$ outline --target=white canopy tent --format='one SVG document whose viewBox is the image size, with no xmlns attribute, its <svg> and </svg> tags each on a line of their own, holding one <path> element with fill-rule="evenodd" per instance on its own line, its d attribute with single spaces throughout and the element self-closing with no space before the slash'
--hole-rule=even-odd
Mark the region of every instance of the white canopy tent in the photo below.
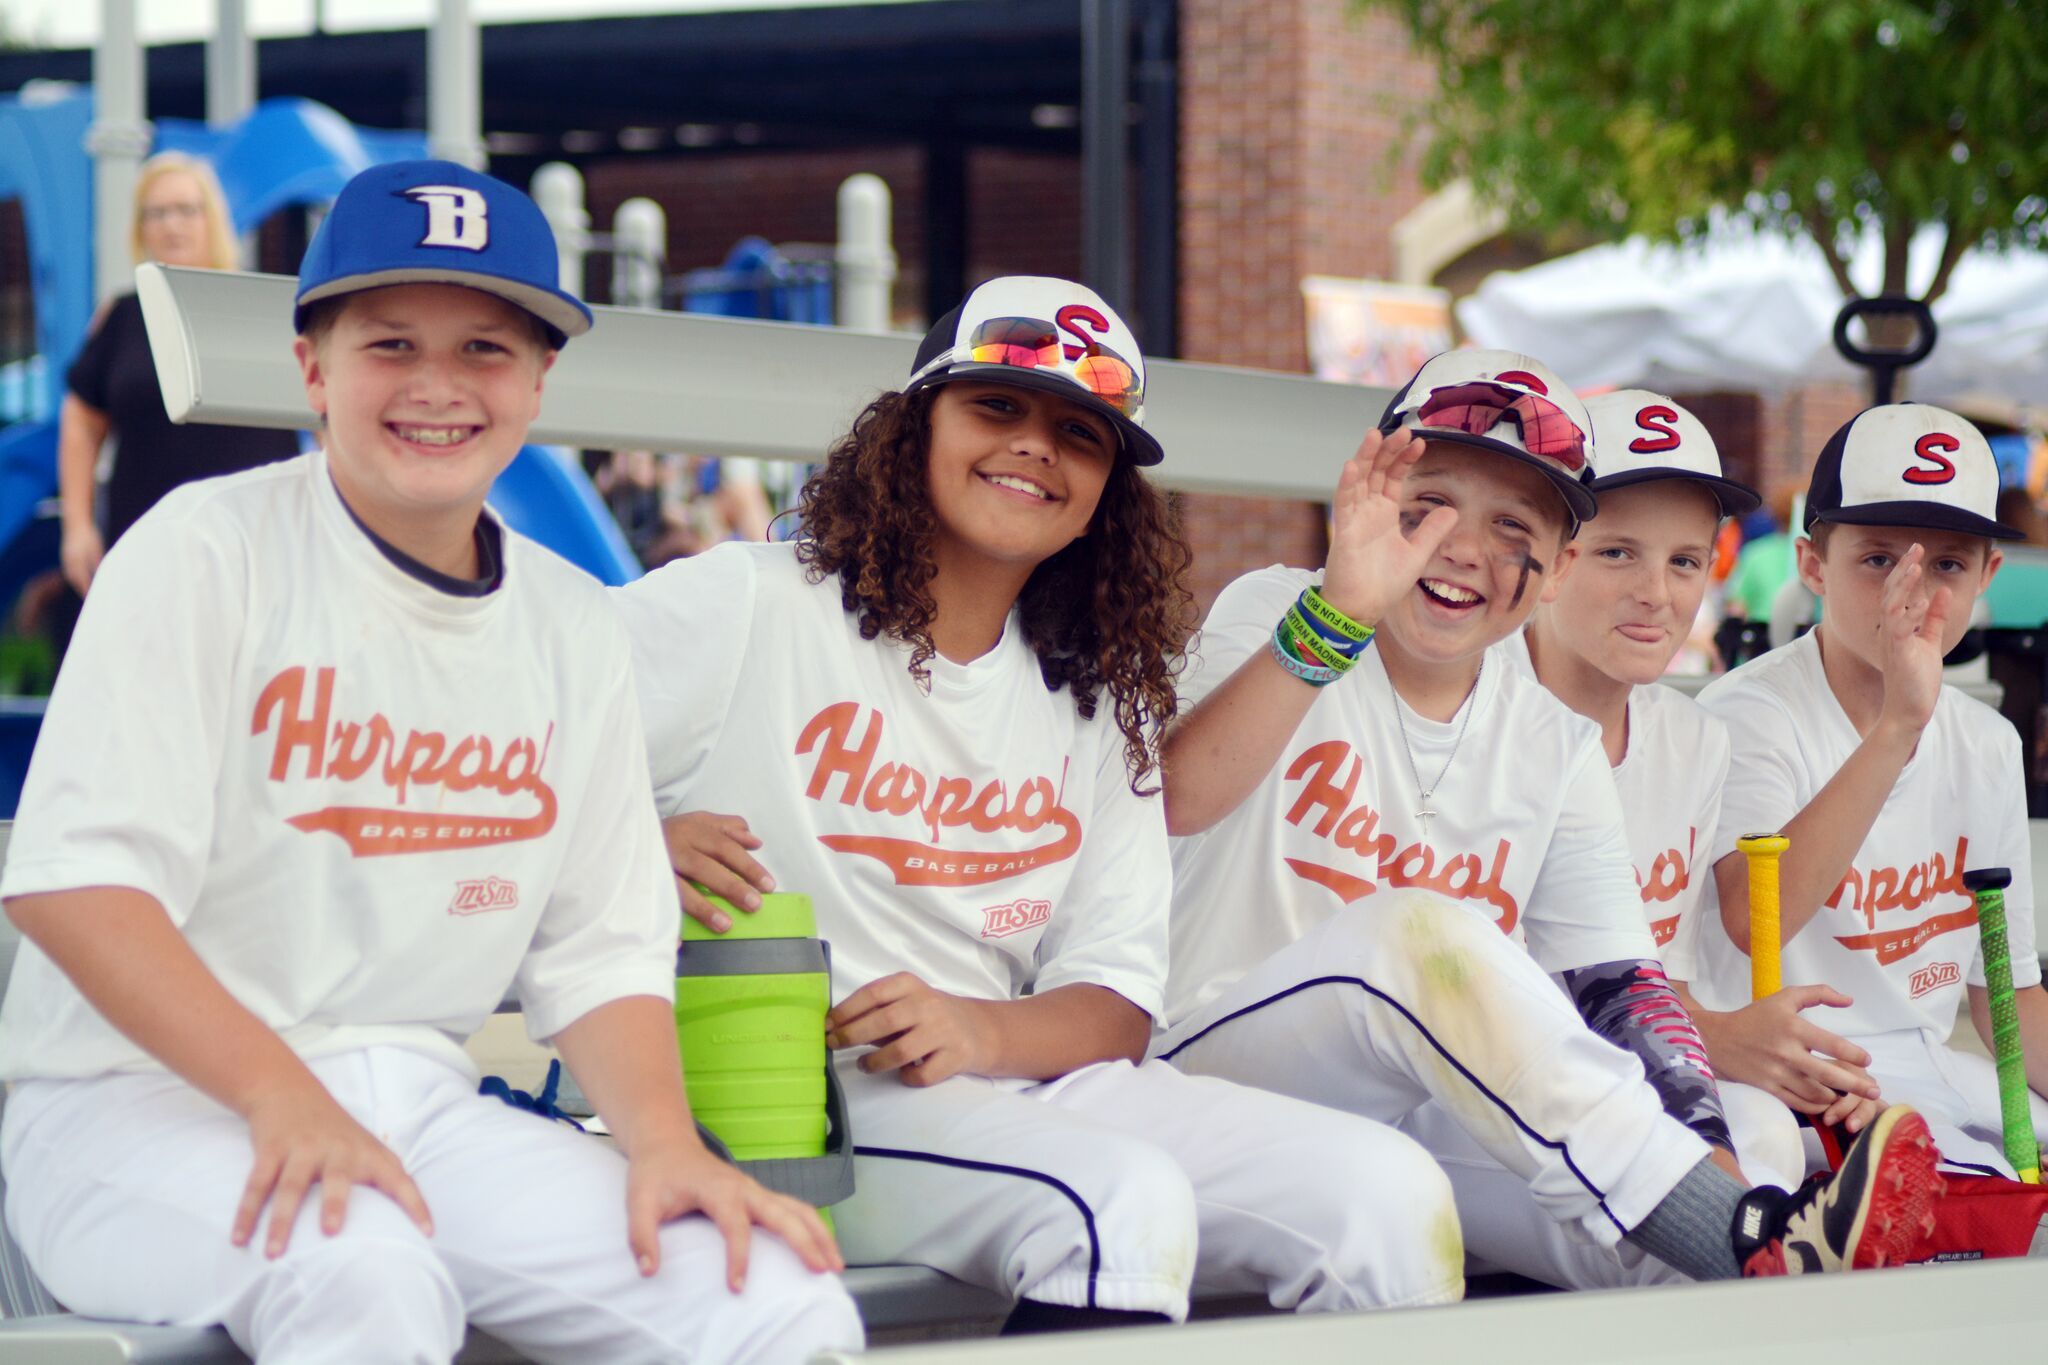
<svg viewBox="0 0 2048 1365">
<path fill-rule="evenodd" d="M 1719 388 L 1775 390 L 1816 382 L 1856 380 L 1860 374 L 1834 351 L 1831 328 L 1844 300 L 1815 243 L 1724 228 L 1699 245 L 1659 246 L 1637 239 L 1591 248 L 1527 269 L 1493 274 L 1457 306 L 1458 320 L 1475 344 L 1518 350 L 1541 357 L 1576 387 L 1637 385 L 1664 390 Z M 1905 393 L 1935 402 L 1968 394 L 2048 407 L 2048 251 L 1971 252 L 1959 262 L 1946 293 L 1933 305 L 1940 338 L 1930 358 L 1905 374 Z M 1910 283 L 1918 291 L 1932 278 L 1941 247 L 1939 230 L 1922 234 L 1913 244 Z M 1874 293 L 1881 273 L 1881 247 L 1873 237 L 1859 253 L 1851 272 L 1859 287 Z"/>
</svg>

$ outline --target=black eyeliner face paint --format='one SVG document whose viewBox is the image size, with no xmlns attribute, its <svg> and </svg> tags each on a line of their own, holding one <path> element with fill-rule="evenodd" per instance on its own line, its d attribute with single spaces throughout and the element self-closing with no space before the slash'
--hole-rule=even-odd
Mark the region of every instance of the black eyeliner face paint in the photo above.
<svg viewBox="0 0 2048 1365">
<path fill-rule="evenodd" d="M 1532 571 L 1540 575 L 1547 571 L 1545 566 L 1526 551 L 1520 551 L 1517 555 L 1503 556 L 1512 559 L 1518 559 L 1519 576 L 1516 588 L 1511 598 L 1510 609 L 1517 608 L 1522 599 Z"/>
</svg>

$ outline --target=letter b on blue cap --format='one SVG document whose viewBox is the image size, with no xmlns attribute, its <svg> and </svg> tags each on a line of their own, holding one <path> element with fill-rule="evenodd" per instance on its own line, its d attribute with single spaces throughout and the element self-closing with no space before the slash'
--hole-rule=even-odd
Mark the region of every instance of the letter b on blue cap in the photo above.
<svg viewBox="0 0 2048 1365">
<path fill-rule="evenodd" d="M 375 165 L 356 175 L 342 190 L 307 251 L 300 270 L 294 326 L 303 331 L 305 306 L 323 298 L 392 285 L 443 282 L 491 292 L 527 310 L 547 325 L 554 346 L 589 329 L 592 317 L 586 306 L 559 287 L 558 255 L 552 229 L 534 202 L 513 186 L 450 161 L 417 161 Z"/>
<path fill-rule="evenodd" d="M 483 251 L 489 245 L 488 206 L 483 195 L 474 190 L 452 185 L 424 185 L 405 190 L 404 195 L 423 204 L 427 210 L 427 230 L 418 245 L 457 248 L 474 251 Z"/>
</svg>

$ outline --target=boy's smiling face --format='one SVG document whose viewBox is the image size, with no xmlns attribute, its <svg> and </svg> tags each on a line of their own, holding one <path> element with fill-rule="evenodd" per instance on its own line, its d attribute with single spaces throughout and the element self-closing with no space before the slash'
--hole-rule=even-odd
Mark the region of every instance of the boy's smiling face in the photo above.
<svg viewBox="0 0 2048 1365">
<path fill-rule="evenodd" d="M 351 294 L 323 336 L 294 343 L 310 405 L 326 419 L 326 447 L 334 480 L 356 515 L 401 549 L 417 536 L 468 535 L 494 480 L 516 455 L 539 408 L 544 378 L 555 356 L 535 338 L 533 321 L 518 307 L 489 293 L 454 285 L 409 283 Z"/>
<path fill-rule="evenodd" d="M 1575 553 L 1563 544 L 1568 514 L 1560 495 L 1542 472 L 1515 459 L 1450 442 L 1432 441 L 1406 481 L 1401 494 L 1404 524 L 1412 529 L 1434 507 L 1449 506 L 1458 512 L 1456 524 L 1414 586 L 1398 599 L 1380 623 L 1404 651 L 1420 660 L 1445 664 L 1473 657 L 1520 628 L 1537 605 L 1552 598 Z"/>
</svg>

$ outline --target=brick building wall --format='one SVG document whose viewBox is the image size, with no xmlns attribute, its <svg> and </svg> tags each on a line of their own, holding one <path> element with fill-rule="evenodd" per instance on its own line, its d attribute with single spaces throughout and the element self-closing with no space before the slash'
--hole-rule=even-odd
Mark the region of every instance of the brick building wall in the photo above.
<svg viewBox="0 0 2048 1365">
<path fill-rule="evenodd" d="M 1407 144 L 1409 121 L 1435 88 L 1431 68 L 1410 60 L 1397 22 L 1382 14 L 1361 14 L 1346 0 L 1277 0 L 1254 6 L 1232 0 L 1181 0 L 1181 351 L 1186 359 L 1299 372 L 1308 370 L 1302 277 L 1316 273 L 1386 278 L 1392 275 L 1391 225 L 1423 199 L 1411 160 L 1396 160 L 1391 151 Z M 1195 550 L 1194 589 L 1205 610 L 1223 586 L 1246 570 L 1274 562 L 1319 566 L 1327 549 L 1324 508 L 1312 503 L 1190 494 L 1179 499 L 1185 531 Z M 1329 452 L 1333 480 L 1349 449 Z"/>
</svg>

